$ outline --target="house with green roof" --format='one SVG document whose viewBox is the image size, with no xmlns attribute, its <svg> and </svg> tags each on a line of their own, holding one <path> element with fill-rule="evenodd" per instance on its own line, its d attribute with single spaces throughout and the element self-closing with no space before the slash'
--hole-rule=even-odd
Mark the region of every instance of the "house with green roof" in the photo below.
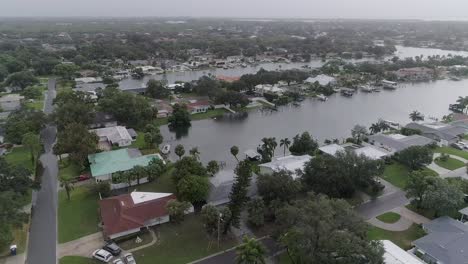
<svg viewBox="0 0 468 264">
<path fill-rule="evenodd" d="M 112 180 L 112 175 L 118 172 L 122 172 L 130 170 L 136 166 L 146 166 L 154 159 L 163 159 L 159 154 L 142 155 L 138 149 L 129 148 L 125 148 L 111 151 L 98 153 L 89 155 L 88 157 L 92 177 L 95 178 L 96 182 Z M 127 186 L 119 186 L 123 184 L 112 184 L 113 189 L 122 188 Z M 146 179 L 140 179 L 140 183 L 144 183 Z"/>
</svg>

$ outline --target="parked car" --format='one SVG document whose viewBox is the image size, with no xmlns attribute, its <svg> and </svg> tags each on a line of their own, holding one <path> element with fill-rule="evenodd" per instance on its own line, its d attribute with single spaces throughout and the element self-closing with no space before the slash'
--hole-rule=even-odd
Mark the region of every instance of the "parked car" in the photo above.
<svg viewBox="0 0 468 264">
<path fill-rule="evenodd" d="M 165 154 L 166 155 L 170 153 L 170 149 L 171 147 L 168 143 L 166 146 L 165 144 L 162 150 L 161 149 L 162 154 Z"/>
<path fill-rule="evenodd" d="M 85 174 L 83 174 L 77 177 L 77 180 L 80 181 L 84 181 L 90 179 L 91 177 L 89 173 Z"/>
<path fill-rule="evenodd" d="M 111 253 L 103 249 L 96 249 L 92 254 L 93 258 L 94 258 L 103 262 L 108 263 L 112 257 L 113 257 Z"/>
<path fill-rule="evenodd" d="M 119 259 L 116 259 L 111 263 L 116 264 L 125 264 L 122 259 L 118 258 Z"/>
<path fill-rule="evenodd" d="M 102 248 L 105 250 L 109 252 L 113 255 L 115 256 L 119 255 L 122 251 L 120 247 L 115 243 L 113 242 L 111 242 L 107 244 Z"/>
<path fill-rule="evenodd" d="M 132 254 L 131 253 L 127 253 L 124 255 L 124 259 L 126 263 L 127 264 L 136 264 L 136 262 Z"/>
<path fill-rule="evenodd" d="M 458 143 L 455 143 L 451 144 L 451 146 L 459 150 L 464 150 L 465 146 L 464 144 Z"/>
</svg>

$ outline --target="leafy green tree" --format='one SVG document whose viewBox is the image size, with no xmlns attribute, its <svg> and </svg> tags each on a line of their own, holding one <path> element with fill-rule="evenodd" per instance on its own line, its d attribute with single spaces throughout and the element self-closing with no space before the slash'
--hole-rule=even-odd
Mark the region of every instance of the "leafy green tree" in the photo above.
<svg viewBox="0 0 468 264">
<path fill-rule="evenodd" d="M 177 184 L 177 196 L 183 201 L 188 201 L 192 203 L 192 204 L 197 203 L 201 203 L 205 201 L 209 193 L 210 189 L 210 185 L 207 177 L 204 177 L 191 175 L 182 178 Z"/>
<path fill-rule="evenodd" d="M 352 136 L 356 143 L 359 144 L 362 142 L 364 137 L 368 134 L 367 129 L 363 126 L 359 125 L 355 125 L 351 131 Z"/>
<path fill-rule="evenodd" d="M 189 152 L 191 156 L 195 158 L 197 160 L 199 160 L 199 157 L 200 153 L 198 149 L 198 147 L 193 147 Z"/>
<path fill-rule="evenodd" d="M 265 217 L 265 209 L 266 211 L 265 205 L 263 200 L 259 198 L 255 198 L 253 199 L 247 203 L 248 219 L 249 223 L 257 227 L 260 227 L 264 225 Z"/>
<path fill-rule="evenodd" d="M 165 173 L 167 169 L 167 167 L 163 160 L 155 158 L 153 158 L 150 162 L 145 168 L 147 170 L 148 180 L 151 181 L 163 175 L 164 171 Z"/>
<path fill-rule="evenodd" d="M 187 177 L 193 175 L 204 177 L 208 176 L 206 168 L 204 167 L 202 163 L 191 156 L 186 156 L 181 159 L 174 164 L 175 172 L 174 170 L 173 178 L 175 183 L 177 184 L 182 178 Z"/>
<path fill-rule="evenodd" d="M 283 153 L 284 157 L 286 153 L 287 148 L 288 150 L 291 143 L 292 142 L 288 139 L 290 138 L 283 138 L 285 139 L 281 139 L 280 142 L 280 147 L 283 147 Z"/>
<path fill-rule="evenodd" d="M 312 138 L 312 136 L 307 132 L 305 132 L 300 135 L 296 135 L 293 139 L 292 145 L 289 148 L 290 152 L 294 155 L 304 155 L 308 154 L 310 155 L 314 155 L 314 153 L 318 147 L 318 144 L 316 140 Z"/>
<path fill-rule="evenodd" d="M 301 186 L 300 182 L 293 179 L 291 172 L 282 170 L 269 175 L 258 175 L 257 180 L 257 184 L 258 192 L 268 206 L 273 200 L 284 202 L 289 202 L 293 200 L 301 190 Z"/>
<path fill-rule="evenodd" d="M 236 176 L 229 195 L 229 201 L 228 207 L 232 213 L 231 222 L 232 226 L 238 227 L 240 223 L 240 216 L 242 211 L 245 204 L 248 200 L 248 189 L 250 185 L 252 176 L 252 168 L 250 162 L 246 161 L 240 161 L 235 170 Z M 224 229 L 224 233 L 228 232 Z"/>
<path fill-rule="evenodd" d="M 414 122 L 419 121 L 424 121 L 424 116 L 418 111 L 414 111 L 409 114 L 410 119 Z"/>
<path fill-rule="evenodd" d="M 428 165 L 432 162 L 433 154 L 433 150 L 426 146 L 412 146 L 402 151 L 397 154 L 397 158 L 401 163 L 405 165 L 409 168 L 413 170 L 418 170 Z"/>
<path fill-rule="evenodd" d="M 60 185 L 65 191 L 67 196 L 67 200 L 70 201 L 71 199 L 71 192 L 73 191 L 74 187 L 72 182 L 71 179 L 68 179 L 64 177 L 59 177 Z"/>
<path fill-rule="evenodd" d="M 239 152 L 239 148 L 236 146 L 232 146 L 230 149 L 231 156 L 232 154 L 235 158 L 238 163 L 239 161 L 239 160 L 237 156 Z"/>
<path fill-rule="evenodd" d="M 39 83 L 39 80 L 29 71 L 23 71 L 21 72 L 16 72 L 8 76 L 5 81 L 5 85 L 12 87 L 16 87 L 21 89 L 22 90 L 27 87 Z"/>
<path fill-rule="evenodd" d="M 42 94 L 42 90 L 41 89 L 37 87 L 30 86 L 23 89 L 22 94 L 26 99 L 38 99 L 40 98 Z"/>
<path fill-rule="evenodd" d="M 34 134 L 30 132 L 23 135 L 22 142 L 23 146 L 24 146 L 29 149 L 31 157 L 32 166 L 35 167 L 36 163 L 38 159 L 39 153 L 41 149 L 41 143 L 39 135 Z"/>
<path fill-rule="evenodd" d="M 162 81 L 158 81 L 152 79 L 148 81 L 147 85 L 146 94 L 152 98 L 161 99 L 167 98 L 170 94 L 169 90 L 165 87 L 165 85 Z"/>
<path fill-rule="evenodd" d="M 181 105 L 176 103 L 173 107 L 173 112 L 171 116 L 168 119 L 169 124 L 168 124 L 170 128 L 175 129 L 179 128 L 190 127 L 191 125 L 191 119 L 190 114 L 187 109 L 187 106 L 184 104 Z"/>
<path fill-rule="evenodd" d="M 326 264 L 341 263 L 357 263 L 382 264 L 384 251 L 382 245 L 376 241 L 368 241 L 367 236 L 368 228 L 366 223 L 355 213 L 346 201 L 340 200 L 330 199 L 323 195 L 312 195 L 307 199 L 295 202 L 291 205 L 287 205 L 278 212 L 278 217 L 276 221 L 279 226 L 280 234 L 280 241 L 286 248 L 286 252 L 293 263 L 321 263 Z"/>
<path fill-rule="evenodd" d="M 80 166 L 84 166 L 87 159 L 88 155 L 95 153 L 98 148 L 98 136 L 94 133 L 89 132 L 85 125 L 76 123 L 72 123 L 68 125 L 62 130 L 59 130 L 57 137 L 57 142 L 54 148 L 54 153 L 59 154 L 70 153 L 70 159 Z"/>
<path fill-rule="evenodd" d="M 74 123 L 78 123 L 87 126 L 92 123 L 95 116 L 95 104 L 91 99 L 88 94 L 78 91 L 66 91 L 58 94 L 54 101 L 55 106 L 53 117 L 59 129 L 62 129 L 69 124 Z"/>
<path fill-rule="evenodd" d="M 460 186 L 451 183 L 445 179 L 435 177 L 432 184 L 428 186 L 424 196 L 424 200 L 422 202 L 422 206 L 427 209 L 431 209 L 435 211 L 435 215 L 436 217 L 456 212 L 464 203 L 464 194 L 461 190 Z"/>
<path fill-rule="evenodd" d="M 48 75 L 52 74 L 54 69 L 60 62 L 57 58 L 49 56 L 45 57 L 43 57 L 39 58 L 36 62 L 35 60 L 32 65 L 37 75 Z"/>
<path fill-rule="evenodd" d="M 17 144 L 21 144 L 21 141 L 24 135 L 28 133 L 39 134 L 41 130 L 45 126 L 46 120 L 45 114 L 42 112 L 38 112 L 28 109 L 20 109 L 10 114 L 7 119 L 4 127 L 5 129 L 5 138 L 6 142 Z"/>
<path fill-rule="evenodd" d="M 78 71 L 80 70 L 80 67 L 74 64 L 59 64 L 55 66 L 53 70 L 53 73 L 61 77 L 62 79 L 67 80 L 72 80 L 72 78 L 76 76 Z"/>
<path fill-rule="evenodd" d="M 277 144 L 276 139 L 273 137 L 269 138 L 263 138 L 262 141 L 262 145 L 261 145 L 257 148 L 257 152 L 262 156 L 262 162 L 270 162 L 274 156 L 275 148 L 276 150 Z"/>
<path fill-rule="evenodd" d="M 175 154 L 179 157 L 179 161 L 185 153 L 185 150 L 183 145 L 179 144 L 175 147 Z"/>
<path fill-rule="evenodd" d="M 8 163 L 5 158 L 0 156 L 0 193 L 10 191 L 23 196 L 27 194 L 29 190 L 39 188 L 39 184 L 33 180 L 30 176 L 31 172 L 25 168 L 21 166 L 14 166 Z"/>
<path fill-rule="evenodd" d="M 170 218 L 171 222 L 179 223 L 183 221 L 186 213 L 188 213 L 189 208 L 190 210 L 191 204 L 188 202 L 184 201 L 170 200 L 166 205 Z"/>
<path fill-rule="evenodd" d="M 205 229 L 209 236 L 214 237 L 218 234 L 221 235 L 221 231 L 225 229 L 229 229 L 231 214 L 228 207 L 218 208 L 210 204 L 206 204 L 208 205 L 203 206 L 201 213 Z"/>
<path fill-rule="evenodd" d="M 148 176 L 148 172 L 145 167 L 138 165 L 134 167 L 133 167 L 131 171 L 132 175 L 133 173 L 133 178 L 137 180 L 137 185 L 140 185 L 140 180 Z"/>
<path fill-rule="evenodd" d="M 198 95 L 209 96 L 215 96 L 219 91 L 221 87 L 218 81 L 214 79 L 207 76 L 202 76 L 197 82 L 193 89 Z"/>
<path fill-rule="evenodd" d="M 243 243 L 237 247 L 237 253 L 236 264 L 262 264 L 266 263 L 265 258 L 266 251 L 262 243 L 254 238 L 249 238 L 246 236 L 243 237 Z"/>
<path fill-rule="evenodd" d="M 219 163 L 217 161 L 213 160 L 209 162 L 208 163 L 206 169 L 209 174 L 213 177 L 215 174 L 219 172 L 220 168 Z"/>
<path fill-rule="evenodd" d="M 405 187 L 406 193 L 407 198 L 413 198 L 411 202 L 415 203 L 417 208 L 422 208 L 422 206 L 426 192 L 428 188 L 434 181 L 434 176 L 429 176 L 420 171 L 414 171 L 409 175 L 408 180 L 407 186 Z"/>
<path fill-rule="evenodd" d="M 22 224 L 26 223 L 28 219 L 27 214 L 22 210 L 23 206 L 21 201 L 23 197 L 12 191 L 9 190 L 0 192 L 0 248 L 3 248 L 9 244 L 13 239 L 12 228 L 22 226 Z"/>
<path fill-rule="evenodd" d="M 151 148 L 158 148 L 158 147 L 163 141 L 163 137 L 160 132 L 160 130 L 158 126 L 154 124 L 148 124 L 145 129 L 144 140 L 147 145 Z"/>
</svg>

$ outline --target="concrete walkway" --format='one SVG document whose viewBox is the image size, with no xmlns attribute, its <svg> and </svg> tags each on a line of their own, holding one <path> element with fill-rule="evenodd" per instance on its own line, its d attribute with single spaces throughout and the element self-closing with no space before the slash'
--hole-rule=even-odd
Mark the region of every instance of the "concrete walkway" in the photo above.
<svg viewBox="0 0 468 264">
<path fill-rule="evenodd" d="M 430 221 L 429 219 L 410 210 L 403 206 L 396 208 L 392 209 L 391 212 L 398 213 L 401 217 L 397 222 L 393 223 L 385 223 L 375 218 L 373 218 L 367 221 L 372 225 L 385 230 L 398 232 L 400 231 L 404 231 L 411 227 L 414 223 L 418 224 L 422 224 L 426 223 Z"/>
<path fill-rule="evenodd" d="M 59 244 L 57 250 L 58 254 L 58 258 L 65 256 L 75 256 L 90 257 L 93 251 L 104 246 L 104 241 L 101 231 L 72 241 L 61 244 Z"/>
<path fill-rule="evenodd" d="M 158 240 L 153 230 L 149 229 L 149 231 L 152 237 L 152 241 L 151 242 L 135 248 L 128 250 L 125 251 L 131 253 L 145 248 L 155 245 Z"/>
<path fill-rule="evenodd" d="M 430 165 L 426 166 L 430 169 L 434 171 L 440 175 L 444 175 L 448 174 L 453 171 L 443 168 L 438 165 L 433 161 Z M 468 160 L 465 159 L 461 157 L 453 155 L 449 155 L 449 157 L 463 162 L 464 163 L 468 163 Z M 433 160 L 441 156 L 441 153 L 434 153 Z M 455 169 L 454 171 L 456 171 Z"/>
</svg>

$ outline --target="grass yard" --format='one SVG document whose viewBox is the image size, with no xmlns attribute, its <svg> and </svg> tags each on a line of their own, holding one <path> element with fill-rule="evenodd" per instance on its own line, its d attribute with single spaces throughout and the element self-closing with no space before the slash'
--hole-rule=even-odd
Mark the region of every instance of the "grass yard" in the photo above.
<svg viewBox="0 0 468 264">
<path fill-rule="evenodd" d="M 97 260 L 89 258 L 82 257 L 76 256 L 64 256 L 66 257 L 62 257 L 59 261 L 59 264 L 98 264 L 102 263 Z"/>
<path fill-rule="evenodd" d="M 71 193 L 71 201 L 67 200 L 66 192 L 62 189 L 59 193 L 58 201 L 59 205 L 58 212 L 58 239 L 59 243 L 62 243 L 74 240 L 81 237 L 98 232 L 98 225 L 99 221 L 98 210 L 98 197 L 91 191 L 89 186 L 81 186 L 75 188 Z"/>
<path fill-rule="evenodd" d="M 214 117 L 221 116 L 226 113 L 226 110 L 224 109 L 213 109 L 215 110 L 210 110 L 205 113 L 200 113 L 192 115 L 191 114 L 191 119 L 194 120 L 198 120 L 209 119 Z"/>
<path fill-rule="evenodd" d="M 69 160 L 68 158 L 64 158 L 63 160 L 59 162 L 59 176 L 60 178 L 71 179 L 76 177 L 80 175 L 81 174 L 81 170 L 79 165 L 77 165 Z"/>
<path fill-rule="evenodd" d="M 144 149 L 148 146 L 146 146 L 146 142 L 144 140 L 144 133 L 140 131 L 136 131 L 137 135 L 137 137 L 135 141 L 133 142 L 132 143 L 131 147 L 140 149 Z"/>
<path fill-rule="evenodd" d="M 405 250 L 411 249 L 411 242 L 420 238 L 426 235 L 424 231 L 419 225 L 413 224 L 410 228 L 404 231 L 399 232 L 395 232 L 389 231 L 372 226 L 368 232 L 368 238 L 371 240 L 389 240 L 393 242 L 400 247 Z"/>
<path fill-rule="evenodd" d="M 136 259 L 138 264 L 147 264 L 162 263 L 166 264 L 187 263 L 235 246 L 237 244 L 235 239 L 222 240 L 219 249 L 215 240 L 209 240 L 204 228 L 200 215 L 191 214 L 180 224 L 164 224 L 154 229 L 159 238 L 159 242 L 153 246 L 137 251 L 133 253 Z"/>
<path fill-rule="evenodd" d="M 28 231 L 29 227 L 29 224 L 24 224 L 21 228 L 17 228 L 13 230 L 13 242 L 12 240 L 10 244 L 16 244 L 18 247 L 17 253 L 19 254 L 25 252 L 25 250 L 27 246 L 26 244 Z M 6 247 L 8 248 L 0 249 L 0 257 L 7 256 L 9 256 L 10 253 L 9 246 Z"/>
<path fill-rule="evenodd" d="M 33 167 L 29 150 L 25 147 L 15 147 L 10 150 L 10 153 L 5 156 L 6 161 L 11 164 L 17 166 L 23 166 L 30 170 L 32 173 L 33 171 Z"/>
<path fill-rule="evenodd" d="M 151 182 L 137 186 L 133 187 L 135 188 L 139 191 L 146 192 L 157 192 L 174 193 L 176 192 L 174 183 L 171 177 L 171 176 L 175 169 L 172 167 L 173 168 L 169 168 L 167 172 L 162 175 L 162 176 Z"/>
<path fill-rule="evenodd" d="M 465 159 L 468 160 L 468 152 L 466 151 L 456 149 L 452 147 L 439 147 L 435 149 L 436 154 L 437 153 L 444 153 L 457 156 Z"/>
<path fill-rule="evenodd" d="M 463 162 L 457 159 L 451 158 L 450 157 L 445 161 L 440 160 L 442 159 L 436 158 L 434 162 L 439 166 L 446 169 L 451 170 L 455 170 L 464 167 L 465 165 Z"/>
<path fill-rule="evenodd" d="M 400 188 L 405 188 L 407 183 L 408 177 L 410 173 L 410 170 L 405 166 L 399 163 L 395 162 L 395 163 L 386 166 L 382 177 L 383 179 Z M 422 170 L 424 174 L 436 176 L 439 175 L 435 172 L 427 168 L 425 168 Z"/>
<path fill-rule="evenodd" d="M 376 217 L 379 220 L 385 223 L 390 223 L 388 224 L 396 223 L 399 219 L 400 221 L 401 216 L 397 213 L 393 212 L 388 212 L 386 213 L 385 213 Z"/>
</svg>

